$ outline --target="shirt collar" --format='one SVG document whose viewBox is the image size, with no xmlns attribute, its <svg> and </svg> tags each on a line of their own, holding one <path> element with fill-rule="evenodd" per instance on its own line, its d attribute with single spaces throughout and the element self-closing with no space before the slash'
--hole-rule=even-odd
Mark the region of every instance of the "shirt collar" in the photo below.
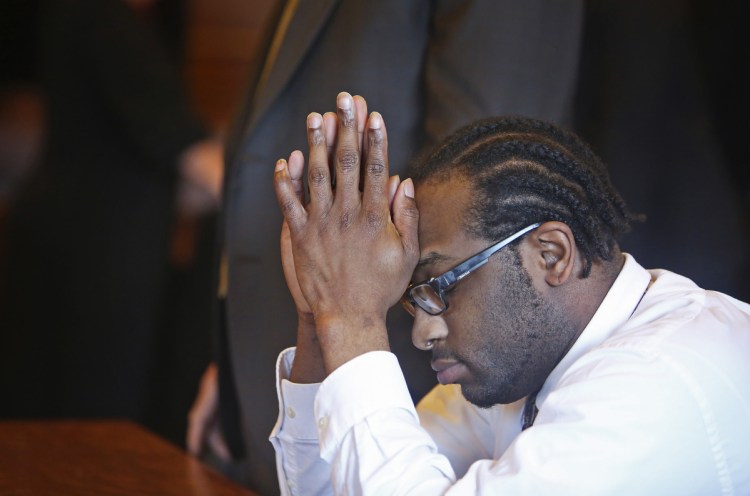
<svg viewBox="0 0 750 496">
<path fill-rule="evenodd" d="M 592 318 L 571 348 L 550 374 L 537 395 L 536 404 L 540 408 L 547 396 L 570 366 L 586 353 L 606 340 L 611 334 L 628 320 L 635 310 L 647 289 L 651 279 L 650 274 L 628 254 L 624 254 L 625 262 L 618 276 Z"/>
</svg>

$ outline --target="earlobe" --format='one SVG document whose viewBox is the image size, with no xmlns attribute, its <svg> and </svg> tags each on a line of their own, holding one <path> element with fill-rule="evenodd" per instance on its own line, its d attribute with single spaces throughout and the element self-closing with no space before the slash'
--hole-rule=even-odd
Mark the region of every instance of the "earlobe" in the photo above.
<svg viewBox="0 0 750 496">
<path fill-rule="evenodd" d="M 535 232 L 533 239 L 543 264 L 545 282 L 550 286 L 555 287 L 564 284 L 570 277 L 575 266 L 576 250 L 575 240 L 571 230 L 567 224 L 555 221 L 543 223 Z"/>
</svg>

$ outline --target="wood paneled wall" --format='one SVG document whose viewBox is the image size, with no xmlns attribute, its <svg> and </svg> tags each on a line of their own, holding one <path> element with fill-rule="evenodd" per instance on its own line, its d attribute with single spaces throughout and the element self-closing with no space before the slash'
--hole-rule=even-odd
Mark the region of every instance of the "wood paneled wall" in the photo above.
<svg viewBox="0 0 750 496">
<path fill-rule="evenodd" d="M 246 93 L 249 70 L 255 57 L 259 56 L 261 38 L 277 0 L 188 0 L 188 9 L 186 20 L 185 75 L 190 96 L 199 114 L 218 132 L 225 132 Z"/>
</svg>

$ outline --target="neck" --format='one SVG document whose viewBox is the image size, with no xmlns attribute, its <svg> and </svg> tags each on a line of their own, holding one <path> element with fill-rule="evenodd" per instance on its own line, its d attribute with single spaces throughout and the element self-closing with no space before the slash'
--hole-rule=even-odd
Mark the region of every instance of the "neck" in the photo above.
<svg viewBox="0 0 750 496">
<path fill-rule="evenodd" d="M 574 285 L 566 295 L 567 307 L 574 310 L 570 313 L 578 331 L 570 343 L 569 348 L 583 331 L 593 317 L 617 278 L 624 264 L 625 257 L 617 248 L 610 261 L 599 261 L 593 263 L 589 276 L 584 279 L 578 279 L 578 284 Z"/>
</svg>

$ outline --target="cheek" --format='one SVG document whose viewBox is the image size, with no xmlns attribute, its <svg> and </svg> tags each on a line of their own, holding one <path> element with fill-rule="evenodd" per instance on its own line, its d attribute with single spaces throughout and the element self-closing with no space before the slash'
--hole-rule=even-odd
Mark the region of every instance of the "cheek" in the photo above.
<svg viewBox="0 0 750 496">
<path fill-rule="evenodd" d="M 511 281 L 485 279 L 477 279 L 471 287 L 471 294 L 461 299 L 461 314 L 466 316 L 463 322 L 454 324 L 461 327 L 464 333 L 463 340 L 482 352 L 486 352 L 491 348 L 496 352 L 500 351 L 504 355 L 518 355 L 527 345 L 528 338 L 527 333 L 533 318 L 536 300 L 535 295 L 531 289 L 515 284 Z"/>
<path fill-rule="evenodd" d="M 481 347 L 484 340 L 483 326 L 481 321 L 474 316 L 471 316 L 466 318 L 446 319 L 446 322 L 450 331 L 448 335 L 447 342 L 449 346 L 455 353 L 463 358 L 467 358 L 471 354 L 473 354 L 476 349 Z"/>
<path fill-rule="evenodd" d="M 487 342 L 495 340 L 498 332 L 502 328 L 501 319 L 504 309 L 498 314 L 501 306 L 491 284 L 473 275 L 471 280 L 467 280 L 465 285 L 458 287 L 450 297 L 450 311 L 446 313 L 445 320 L 449 328 L 448 342 L 455 351 L 462 354 L 473 353 L 485 347 Z"/>
</svg>

